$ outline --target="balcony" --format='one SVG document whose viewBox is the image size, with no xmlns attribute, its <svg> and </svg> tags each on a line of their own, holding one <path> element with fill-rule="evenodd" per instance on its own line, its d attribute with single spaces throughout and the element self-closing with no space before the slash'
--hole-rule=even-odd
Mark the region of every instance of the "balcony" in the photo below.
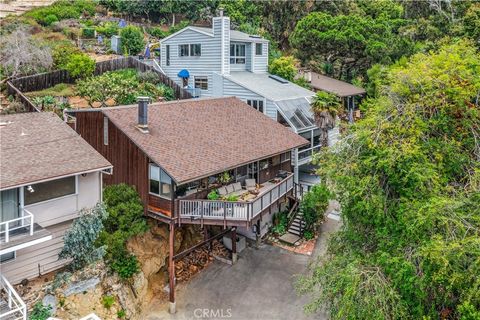
<svg viewBox="0 0 480 320">
<path fill-rule="evenodd" d="M 0 275 L 0 319 L 11 320 L 21 320 L 19 319 L 27 320 L 27 309 L 26 305 L 18 294 L 4 276 Z"/>
<path fill-rule="evenodd" d="M 263 187 L 260 189 L 258 194 L 252 194 L 242 201 L 228 201 L 208 200 L 204 199 L 198 200 L 178 200 L 178 210 L 181 223 L 193 223 L 208 224 L 244 226 L 248 226 L 252 220 L 256 220 L 262 212 L 266 210 L 279 199 L 294 189 L 294 178 L 292 173 L 289 173 L 286 178 L 279 181 L 275 180 L 263 183 Z"/>
<path fill-rule="evenodd" d="M 0 223 L 0 254 L 7 253 L 52 239 L 50 232 L 34 222 L 34 215 L 26 209 L 23 209 L 23 213 L 20 217 L 5 221 Z"/>
</svg>

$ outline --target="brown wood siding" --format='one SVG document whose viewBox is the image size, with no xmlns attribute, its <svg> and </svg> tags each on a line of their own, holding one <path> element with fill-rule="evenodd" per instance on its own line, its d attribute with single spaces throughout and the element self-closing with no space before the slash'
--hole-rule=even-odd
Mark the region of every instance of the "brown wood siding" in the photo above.
<svg viewBox="0 0 480 320">
<path fill-rule="evenodd" d="M 259 183 L 263 183 L 272 179 L 276 176 L 279 170 L 284 170 L 290 172 L 292 172 L 292 166 L 290 161 L 288 161 L 272 166 L 270 166 L 266 169 L 260 170 L 259 173 Z"/>
<path fill-rule="evenodd" d="M 80 135 L 109 161 L 113 166 L 113 175 L 104 175 L 103 180 L 106 185 L 124 183 L 134 186 L 139 193 L 145 208 L 146 213 L 148 206 L 149 194 L 148 190 L 149 184 L 149 174 L 148 170 L 149 160 L 147 156 L 120 130 L 109 120 L 108 123 L 108 145 L 104 145 L 103 135 L 104 115 L 100 112 L 79 112 L 75 114 L 76 118 L 76 130 Z M 162 209 L 170 210 L 169 206 Z"/>
<path fill-rule="evenodd" d="M 148 202 L 149 208 L 150 206 L 153 211 L 158 211 L 166 215 L 171 217 L 172 208 L 171 207 L 172 201 L 167 199 L 162 198 L 151 194 L 149 194 L 148 197 Z"/>
</svg>

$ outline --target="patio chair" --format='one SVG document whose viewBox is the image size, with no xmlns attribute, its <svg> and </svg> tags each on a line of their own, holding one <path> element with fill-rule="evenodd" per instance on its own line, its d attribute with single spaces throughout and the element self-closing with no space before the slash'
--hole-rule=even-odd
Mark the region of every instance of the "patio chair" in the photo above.
<svg viewBox="0 0 480 320">
<path fill-rule="evenodd" d="M 247 191 L 254 191 L 256 188 L 256 183 L 255 179 L 246 179 L 245 182 L 245 187 Z"/>
</svg>

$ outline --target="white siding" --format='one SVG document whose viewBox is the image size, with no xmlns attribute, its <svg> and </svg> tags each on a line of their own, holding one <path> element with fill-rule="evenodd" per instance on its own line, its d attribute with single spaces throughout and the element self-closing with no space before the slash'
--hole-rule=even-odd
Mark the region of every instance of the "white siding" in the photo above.
<svg viewBox="0 0 480 320">
<path fill-rule="evenodd" d="M 63 236 L 65 232 L 71 225 L 74 218 L 78 217 L 78 212 L 83 208 L 91 208 L 101 200 L 101 172 L 93 172 L 85 175 L 84 177 L 78 175 L 77 194 L 64 197 L 26 206 L 24 207 L 34 214 L 34 221 L 49 231 L 52 235 L 52 239 L 48 241 L 22 249 L 16 251 L 16 256 L 15 260 L 4 263 L 0 265 L 1 272 L 14 284 L 19 282 L 24 279 L 29 279 L 37 277 L 39 273 L 44 274 L 59 268 L 64 265 L 67 261 L 58 259 L 58 255 L 63 246 Z"/>
<path fill-rule="evenodd" d="M 25 206 L 25 209 L 29 210 L 34 216 L 34 221 L 43 227 L 45 227 L 76 218 L 78 215 L 78 211 L 84 208 L 93 207 L 96 203 L 100 201 L 101 191 L 100 183 L 101 176 L 100 172 L 88 173 L 84 178 L 80 174 L 78 177 L 78 187 L 77 194 L 75 194 L 63 197 Z"/>
<path fill-rule="evenodd" d="M 255 44 L 252 44 L 254 53 L 254 72 L 257 73 L 263 73 L 268 71 L 268 42 L 266 42 L 268 41 L 262 42 L 262 55 L 260 56 L 255 55 L 255 47 L 254 49 Z"/>
<path fill-rule="evenodd" d="M 209 89 L 203 92 L 202 95 L 208 96 L 212 94 L 212 72 L 221 72 L 221 66 L 219 62 L 221 58 L 220 49 L 220 40 L 210 36 L 188 29 L 183 32 L 161 43 L 161 66 L 165 73 L 169 77 L 180 85 L 182 85 L 182 79 L 178 77 L 178 72 L 183 69 L 187 69 L 190 72 L 189 85 L 194 86 L 194 76 L 207 76 L 209 81 L 208 86 Z M 201 43 L 201 56 L 197 57 L 179 57 L 179 44 L 194 44 Z M 170 65 L 166 66 L 166 45 L 170 45 Z"/>
<path fill-rule="evenodd" d="M 10 282 L 14 284 L 18 283 L 24 279 L 31 279 L 59 268 L 67 263 L 68 261 L 58 259 L 58 255 L 63 247 L 63 236 L 65 232 L 71 225 L 71 220 L 63 223 L 51 226 L 46 229 L 52 233 L 52 239 L 48 241 L 29 247 L 22 249 L 16 251 L 16 256 L 15 260 L 6 262 L 0 265 L 2 275 L 4 275 Z"/>
<path fill-rule="evenodd" d="M 274 120 L 277 121 L 277 108 L 276 104 L 272 101 L 267 99 L 266 104 L 266 112 L 267 116 L 268 116 Z"/>
</svg>

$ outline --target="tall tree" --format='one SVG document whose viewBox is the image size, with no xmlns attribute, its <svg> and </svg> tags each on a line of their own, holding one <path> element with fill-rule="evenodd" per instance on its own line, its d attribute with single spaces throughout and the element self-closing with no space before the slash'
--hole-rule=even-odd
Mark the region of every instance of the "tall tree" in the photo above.
<svg viewBox="0 0 480 320">
<path fill-rule="evenodd" d="M 386 73 L 379 96 L 365 102 L 368 106 L 365 119 L 356 123 L 333 151 L 325 151 L 317 157 L 322 178 L 336 193 L 342 207 L 343 228 L 329 244 L 329 256 L 314 268 L 310 276 L 302 279 L 300 286 L 303 291 L 313 293 L 314 298 L 308 307 L 311 312 L 323 306 L 330 312 L 332 319 L 478 319 L 480 314 L 480 55 L 472 42 L 461 41 L 456 43 L 445 45 L 435 52 L 414 55 L 409 61 L 392 67 Z"/>
</svg>

